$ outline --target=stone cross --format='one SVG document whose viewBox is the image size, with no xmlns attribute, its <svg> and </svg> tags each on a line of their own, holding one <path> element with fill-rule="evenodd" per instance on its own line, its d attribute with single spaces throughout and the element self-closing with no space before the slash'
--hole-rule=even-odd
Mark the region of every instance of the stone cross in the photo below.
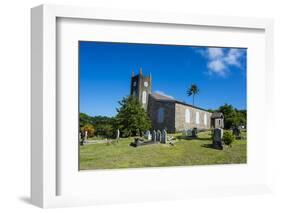
<svg viewBox="0 0 281 213">
<path fill-rule="evenodd" d="M 222 142 L 223 133 L 223 129 L 219 128 L 215 128 L 214 130 L 213 141 L 213 147 L 217 149 L 223 149 Z"/>
<path fill-rule="evenodd" d="M 164 128 L 162 131 L 161 143 L 167 143 L 167 132 Z"/>
</svg>

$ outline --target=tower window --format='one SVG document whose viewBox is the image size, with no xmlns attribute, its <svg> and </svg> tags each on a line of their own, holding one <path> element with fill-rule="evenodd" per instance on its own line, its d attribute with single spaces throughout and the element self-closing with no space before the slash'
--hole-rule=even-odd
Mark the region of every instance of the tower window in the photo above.
<svg viewBox="0 0 281 213">
<path fill-rule="evenodd" d="M 142 103 L 145 104 L 146 102 L 146 98 L 147 94 L 146 91 L 143 91 L 142 96 Z"/>
<path fill-rule="evenodd" d="M 133 84 L 134 88 L 136 85 L 136 81 L 134 81 Z"/>
<path fill-rule="evenodd" d="M 163 109 L 162 107 L 158 109 L 157 120 L 158 123 L 163 123 L 164 119 L 164 107 Z"/>
</svg>

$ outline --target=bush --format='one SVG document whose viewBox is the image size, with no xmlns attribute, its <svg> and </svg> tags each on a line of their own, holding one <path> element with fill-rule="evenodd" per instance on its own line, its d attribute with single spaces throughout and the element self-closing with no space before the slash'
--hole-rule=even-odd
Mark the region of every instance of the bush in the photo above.
<svg viewBox="0 0 281 213">
<path fill-rule="evenodd" d="M 225 131 L 223 135 L 222 141 L 223 139 L 224 144 L 229 145 L 231 148 L 231 144 L 234 142 L 235 138 L 233 134 L 231 134 L 233 133 L 229 131 Z"/>
<path fill-rule="evenodd" d="M 79 129 L 85 133 L 87 130 L 88 137 L 93 137 L 94 135 L 94 133 L 95 129 L 93 125 L 89 124 L 85 124 L 84 126 Z"/>
</svg>

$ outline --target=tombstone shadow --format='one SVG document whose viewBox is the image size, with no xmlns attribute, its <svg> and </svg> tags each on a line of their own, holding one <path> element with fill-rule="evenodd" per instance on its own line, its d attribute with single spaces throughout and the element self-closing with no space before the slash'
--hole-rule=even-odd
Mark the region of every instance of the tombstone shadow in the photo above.
<svg viewBox="0 0 281 213">
<path fill-rule="evenodd" d="M 205 141 L 212 141 L 212 138 L 196 138 L 196 140 Z"/>
<path fill-rule="evenodd" d="M 201 147 L 208 148 L 216 150 L 223 150 L 216 147 L 212 144 L 202 144 Z"/>
<path fill-rule="evenodd" d="M 206 141 L 210 141 L 213 139 L 211 138 L 202 138 L 198 137 L 186 136 L 177 136 L 174 138 L 182 140 L 193 140 Z"/>
</svg>

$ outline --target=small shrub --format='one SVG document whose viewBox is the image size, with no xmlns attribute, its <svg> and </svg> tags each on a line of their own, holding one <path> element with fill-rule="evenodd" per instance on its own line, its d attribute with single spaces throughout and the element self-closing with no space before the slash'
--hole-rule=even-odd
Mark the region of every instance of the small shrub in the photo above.
<svg viewBox="0 0 281 213">
<path fill-rule="evenodd" d="M 229 131 L 225 131 L 223 135 L 223 138 L 222 139 L 224 143 L 225 144 L 231 147 L 231 146 L 235 139 L 234 135 Z"/>
</svg>

